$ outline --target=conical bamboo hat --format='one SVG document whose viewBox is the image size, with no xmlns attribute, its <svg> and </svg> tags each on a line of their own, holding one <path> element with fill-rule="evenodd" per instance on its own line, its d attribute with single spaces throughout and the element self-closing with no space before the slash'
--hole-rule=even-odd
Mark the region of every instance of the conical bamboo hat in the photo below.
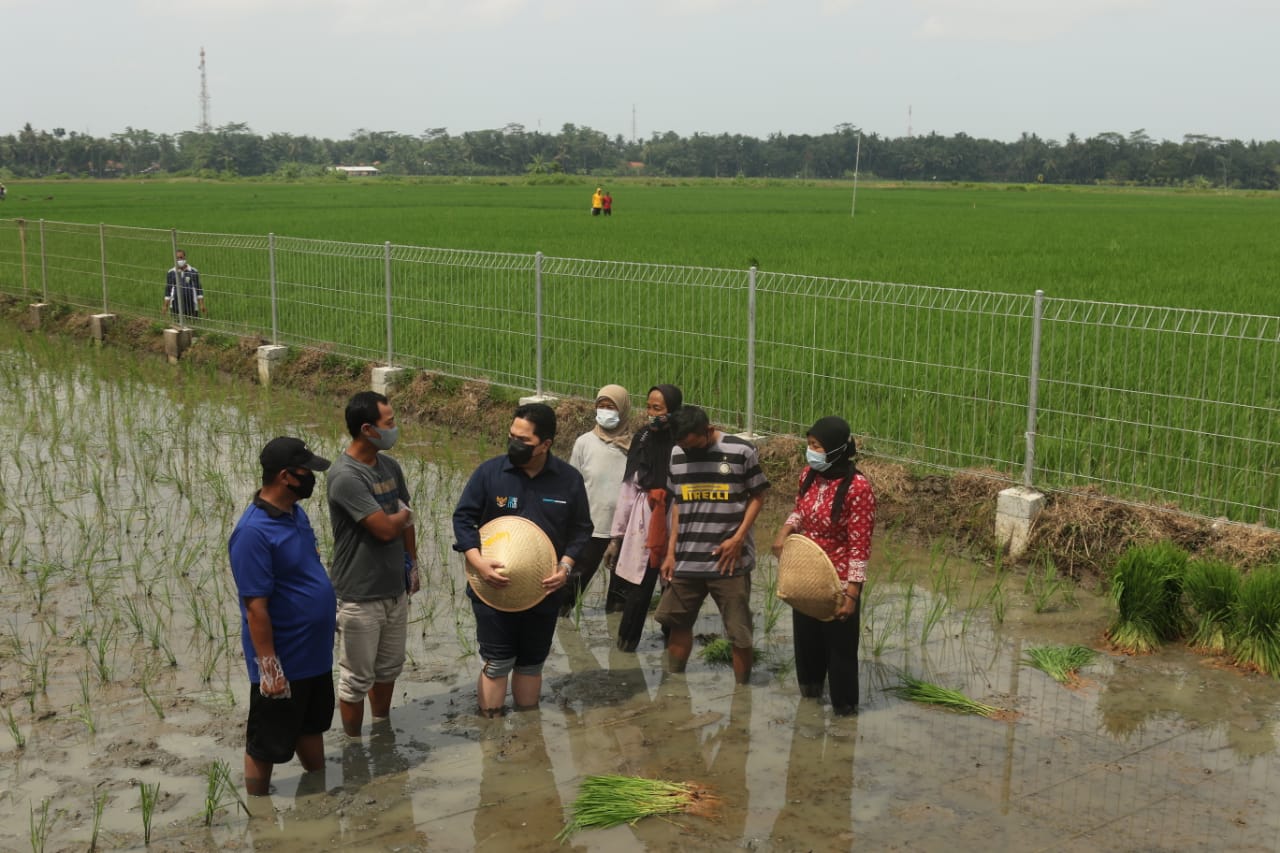
<svg viewBox="0 0 1280 853">
<path fill-rule="evenodd" d="M 828 556 L 819 545 L 807 537 L 799 534 L 791 534 L 786 539 L 779 559 L 776 596 L 800 612 L 821 621 L 831 621 L 840 605 L 843 592 L 837 572 Z"/>
<path fill-rule="evenodd" d="M 556 571 L 557 557 L 553 543 L 536 524 L 520 516 L 504 515 L 490 520 L 480 527 L 481 552 L 484 556 L 499 560 L 505 565 L 498 571 L 510 579 L 510 583 L 502 588 L 492 587 L 474 572 L 470 565 L 466 566 L 468 581 L 472 589 L 481 600 L 495 609 L 507 612 L 516 612 L 526 610 L 538 604 L 547 594 L 540 582 Z"/>
</svg>

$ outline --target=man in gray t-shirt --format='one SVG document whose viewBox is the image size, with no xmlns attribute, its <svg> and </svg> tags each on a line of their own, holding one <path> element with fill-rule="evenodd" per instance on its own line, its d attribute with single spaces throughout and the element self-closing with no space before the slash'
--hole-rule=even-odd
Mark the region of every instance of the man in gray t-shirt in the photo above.
<svg viewBox="0 0 1280 853">
<path fill-rule="evenodd" d="M 346 734 L 357 738 L 361 732 L 366 694 L 374 721 L 388 717 L 396 679 L 404 666 L 409 596 L 418 589 L 415 529 L 409 507 L 410 497 L 399 462 L 385 453 L 399 437 L 393 411 L 385 396 L 372 391 L 355 394 L 345 410 L 346 422 L 353 441 L 333 464 L 326 482 L 334 546 L 329 572 L 338 601 L 337 627 L 339 652 L 338 707 Z"/>
</svg>

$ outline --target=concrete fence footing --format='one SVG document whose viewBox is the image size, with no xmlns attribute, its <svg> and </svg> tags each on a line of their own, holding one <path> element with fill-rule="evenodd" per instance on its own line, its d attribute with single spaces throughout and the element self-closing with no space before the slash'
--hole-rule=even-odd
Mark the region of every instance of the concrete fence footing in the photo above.
<svg viewBox="0 0 1280 853">
<path fill-rule="evenodd" d="M 1015 559 L 1021 557 L 1025 552 L 1029 543 L 1031 528 L 1039 514 L 1045 506 L 1045 495 L 1027 487 L 1018 486 L 1003 490 L 998 494 L 995 534 L 997 542 L 1003 547 L 1007 547 L 1009 555 Z"/>
</svg>

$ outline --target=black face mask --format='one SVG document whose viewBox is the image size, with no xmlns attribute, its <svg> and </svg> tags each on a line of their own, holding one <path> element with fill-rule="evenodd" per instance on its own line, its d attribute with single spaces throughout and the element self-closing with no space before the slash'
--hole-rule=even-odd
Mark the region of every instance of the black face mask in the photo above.
<svg viewBox="0 0 1280 853">
<path fill-rule="evenodd" d="M 291 485 L 287 486 L 295 495 L 298 499 L 305 499 L 310 497 L 313 493 L 316 482 L 316 478 L 313 472 L 308 471 L 305 475 L 299 475 L 291 472 L 291 475 L 300 482 L 297 486 Z"/>
<path fill-rule="evenodd" d="M 508 443 L 507 456 L 510 462 L 517 467 L 523 466 L 530 462 L 534 454 L 535 446 L 529 445 L 515 438 L 511 438 Z"/>
</svg>

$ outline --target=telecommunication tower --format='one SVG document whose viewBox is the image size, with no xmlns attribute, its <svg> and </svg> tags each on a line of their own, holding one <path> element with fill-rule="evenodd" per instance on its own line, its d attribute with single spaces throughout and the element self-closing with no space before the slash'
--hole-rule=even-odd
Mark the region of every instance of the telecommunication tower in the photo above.
<svg viewBox="0 0 1280 853">
<path fill-rule="evenodd" d="M 912 120 L 912 107 L 910 104 L 908 107 L 907 136 L 908 140 L 913 137 Z"/>
<path fill-rule="evenodd" d="M 200 75 L 200 112 L 201 118 L 198 130 L 203 133 L 209 133 L 211 129 L 209 117 L 209 97 L 207 85 L 205 51 L 201 46 L 199 67 Z"/>
</svg>

